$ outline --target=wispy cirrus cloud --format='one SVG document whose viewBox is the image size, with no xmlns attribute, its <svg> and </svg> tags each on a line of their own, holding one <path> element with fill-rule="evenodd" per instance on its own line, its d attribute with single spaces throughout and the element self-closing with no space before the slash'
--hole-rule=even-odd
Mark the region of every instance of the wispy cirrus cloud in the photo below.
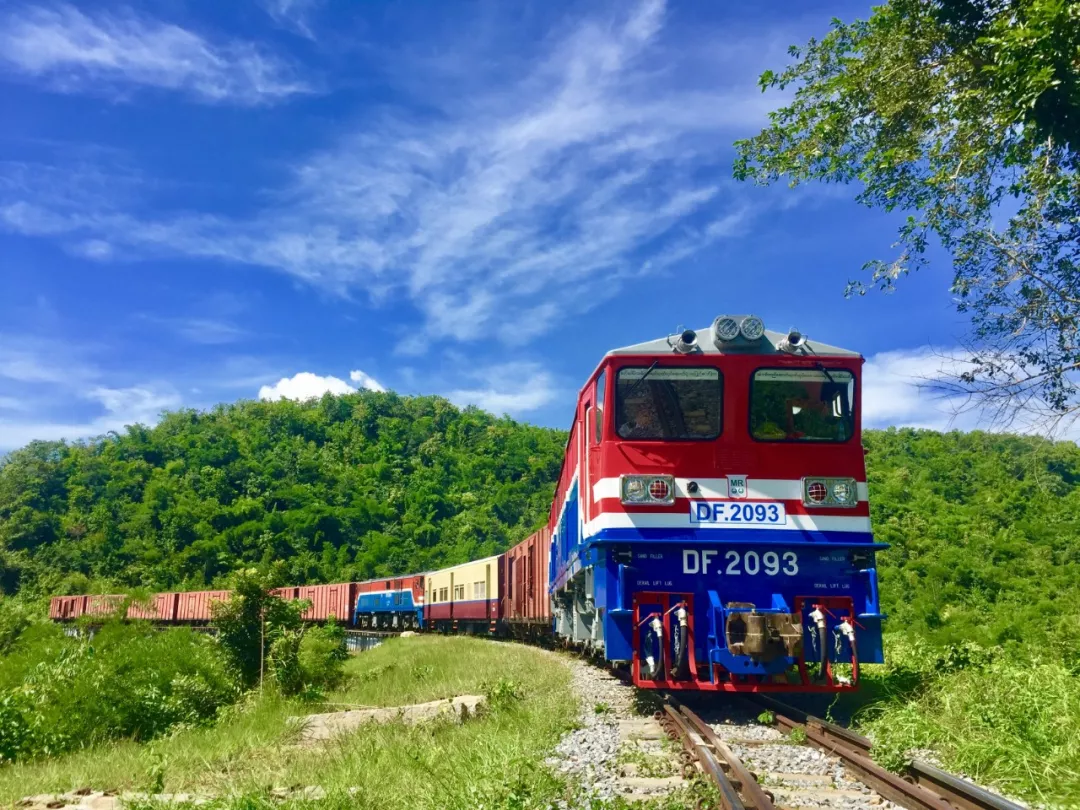
<svg viewBox="0 0 1080 810">
<path fill-rule="evenodd" d="M 82 439 L 122 430 L 128 424 L 156 422 L 162 411 L 181 405 L 181 398 L 173 386 L 160 382 L 147 382 L 130 385 L 110 383 L 100 368 L 90 357 L 86 347 L 74 346 L 61 340 L 0 333 L 0 452 L 24 445 L 32 440 Z M 65 414 L 59 415 L 54 412 L 57 402 L 65 403 Z M 78 403 L 78 417 L 73 418 L 70 405 Z"/>
<path fill-rule="evenodd" d="M 322 5 L 322 0 L 261 0 L 260 4 L 272 18 L 276 22 L 283 27 L 310 39 L 314 39 L 314 35 L 310 27 L 310 17 L 318 6 Z"/>
<path fill-rule="evenodd" d="M 12 10 L 0 18 L 0 63 L 7 71 L 41 82 L 54 91 L 118 95 L 133 87 L 150 87 L 182 92 L 201 102 L 252 105 L 276 101 L 312 89 L 285 60 L 250 42 L 235 40 L 212 41 L 196 32 L 130 10 L 118 13 L 105 10 L 83 11 L 69 4 L 28 6 Z"/>
<path fill-rule="evenodd" d="M 518 415 L 537 410 L 549 404 L 565 393 L 550 373 L 537 363 L 524 361 L 516 361 L 474 370 L 467 377 L 472 386 L 448 391 L 444 396 L 458 406 L 473 405 L 498 415 L 505 414 Z"/>
<path fill-rule="evenodd" d="M 501 76 L 485 70 L 482 85 L 460 80 L 473 57 L 466 35 L 453 38 L 462 45 L 441 60 L 453 66 L 454 83 L 410 75 L 411 103 L 386 107 L 352 124 L 331 146 L 297 161 L 284 188 L 261 194 L 258 212 L 244 219 L 207 210 L 155 216 L 140 215 L 129 206 L 63 206 L 33 193 L 0 195 L 0 226 L 25 234 L 56 238 L 97 259 L 179 255 L 269 267 L 339 295 L 367 294 L 377 302 L 406 297 L 423 315 L 422 335 L 468 341 L 495 335 L 506 341 L 525 342 L 601 303 L 629 280 L 694 257 L 715 242 L 744 234 L 755 214 L 730 178 L 731 137 L 764 119 L 766 109 L 742 43 L 733 54 L 715 47 L 709 71 L 685 63 L 664 36 L 666 9 L 662 0 L 644 0 L 631 7 L 617 6 L 617 14 L 573 21 L 543 41 L 542 49 Z M 396 72 L 409 73 L 410 66 L 398 59 Z"/>
</svg>

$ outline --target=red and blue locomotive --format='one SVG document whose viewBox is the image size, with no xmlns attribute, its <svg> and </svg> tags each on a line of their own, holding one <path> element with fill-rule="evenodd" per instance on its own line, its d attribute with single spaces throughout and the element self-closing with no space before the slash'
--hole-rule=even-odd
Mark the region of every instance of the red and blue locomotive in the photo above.
<svg viewBox="0 0 1080 810">
<path fill-rule="evenodd" d="M 864 359 L 857 353 L 805 339 L 799 332 L 774 333 L 755 316 L 721 316 L 702 334 L 692 331 L 608 352 L 581 391 L 551 514 L 550 588 L 555 635 L 564 641 L 594 649 L 610 662 L 630 662 L 635 682 L 642 687 L 730 691 L 836 691 L 855 687 L 859 664 L 882 662 L 881 623 L 874 558 L 880 548 L 871 533 L 859 415 L 859 376 Z"/>
</svg>

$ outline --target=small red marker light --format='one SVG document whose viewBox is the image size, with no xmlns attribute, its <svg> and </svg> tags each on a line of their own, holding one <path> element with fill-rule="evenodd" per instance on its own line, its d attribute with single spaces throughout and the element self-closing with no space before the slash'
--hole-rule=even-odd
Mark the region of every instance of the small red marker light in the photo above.
<svg viewBox="0 0 1080 810">
<path fill-rule="evenodd" d="M 828 498 L 828 491 L 826 485 L 821 482 L 816 481 L 808 484 L 806 491 L 808 499 L 816 503 L 822 503 Z"/>
</svg>

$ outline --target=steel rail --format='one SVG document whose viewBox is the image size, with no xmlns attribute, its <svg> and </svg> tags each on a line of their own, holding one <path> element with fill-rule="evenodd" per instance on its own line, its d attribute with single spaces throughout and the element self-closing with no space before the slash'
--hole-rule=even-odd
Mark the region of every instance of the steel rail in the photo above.
<svg viewBox="0 0 1080 810">
<path fill-rule="evenodd" d="M 657 718 L 667 733 L 681 742 L 685 750 L 692 758 L 696 759 L 718 790 L 724 810 L 764 810 L 760 808 L 750 808 L 744 803 L 735 787 L 700 734 L 696 732 L 687 719 L 683 716 L 671 704 L 665 704 L 663 712 L 657 712 Z"/>
<path fill-rule="evenodd" d="M 801 727 L 810 743 L 821 749 L 839 756 L 860 779 L 892 801 L 910 810 L 1025 810 L 1022 806 L 919 760 L 912 761 L 905 778 L 884 769 L 869 757 L 873 741 L 850 730 L 765 696 L 755 695 L 752 701 L 772 711 L 777 725 L 788 731 Z"/>
<path fill-rule="evenodd" d="M 726 766 L 729 780 L 740 792 L 747 807 L 756 810 L 775 810 L 772 796 L 761 787 L 757 780 L 736 755 L 708 724 L 695 713 L 672 697 L 668 697 L 672 704 L 684 715 L 691 726 L 705 739 L 722 761 L 721 766 Z"/>
</svg>

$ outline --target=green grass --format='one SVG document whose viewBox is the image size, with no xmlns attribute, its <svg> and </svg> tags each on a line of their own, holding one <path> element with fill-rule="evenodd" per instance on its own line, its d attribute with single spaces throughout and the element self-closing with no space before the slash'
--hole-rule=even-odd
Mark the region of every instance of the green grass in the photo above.
<svg viewBox="0 0 1080 810">
<path fill-rule="evenodd" d="M 572 724 L 577 706 L 569 685 L 569 670 L 553 656 L 534 649 L 467 638 L 418 637 L 396 639 L 348 661 L 348 684 L 327 700 L 350 705 L 397 705 L 485 691 L 499 696 L 489 712 L 460 726 L 446 723 L 410 728 L 400 724 L 375 725 L 321 747 L 301 746 L 285 719 L 291 714 L 323 710 L 325 706 L 304 706 L 268 696 L 254 699 L 211 728 L 190 729 L 144 744 L 122 742 L 99 746 L 52 759 L 0 767 L 0 803 L 8 803 L 25 795 L 79 788 L 192 792 L 256 801 L 273 787 L 319 785 L 330 795 L 320 804 L 378 808 L 408 806 L 417 808 L 540 807 L 565 794 L 567 787 L 541 766 L 545 755 Z"/>
<path fill-rule="evenodd" d="M 980 667 L 973 667 L 936 677 L 923 688 L 872 705 L 865 710 L 863 727 L 874 739 L 874 757 L 894 769 L 903 764 L 910 749 L 932 748 L 948 770 L 963 773 L 980 783 L 995 785 L 1009 794 L 1035 802 L 1067 806 L 1080 806 L 1080 679 L 1059 663 L 1035 663 L 1002 658 Z"/>
</svg>

